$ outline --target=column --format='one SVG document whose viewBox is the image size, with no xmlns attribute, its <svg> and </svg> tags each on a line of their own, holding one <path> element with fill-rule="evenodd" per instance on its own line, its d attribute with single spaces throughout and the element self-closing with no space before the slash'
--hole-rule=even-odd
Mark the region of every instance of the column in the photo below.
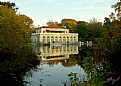
<svg viewBox="0 0 121 86">
<path fill-rule="evenodd" d="M 45 36 L 45 43 L 47 43 L 47 36 Z"/>
<path fill-rule="evenodd" d="M 53 36 L 54 40 L 55 43 L 55 36 Z"/>
<path fill-rule="evenodd" d="M 51 43 L 52 42 L 51 39 L 51 35 L 49 38 L 49 42 Z"/>
</svg>

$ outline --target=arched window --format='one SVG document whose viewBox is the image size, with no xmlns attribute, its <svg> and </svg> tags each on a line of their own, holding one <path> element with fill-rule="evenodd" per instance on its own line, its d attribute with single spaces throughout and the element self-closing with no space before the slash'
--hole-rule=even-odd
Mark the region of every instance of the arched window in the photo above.
<svg viewBox="0 0 121 86">
<path fill-rule="evenodd" d="M 48 35 L 47 38 L 47 43 L 50 43 L 50 40 Z"/>
<path fill-rule="evenodd" d="M 73 37 L 71 35 L 70 40 L 72 43 L 73 41 Z"/>
<path fill-rule="evenodd" d="M 63 38 L 63 42 L 65 43 L 66 42 L 65 35 Z"/>
<path fill-rule="evenodd" d="M 58 42 L 58 37 L 56 36 L 55 38 L 55 42 Z"/>
<path fill-rule="evenodd" d="M 76 42 L 76 37 L 74 37 L 74 42 Z"/>
<path fill-rule="evenodd" d="M 43 41 L 45 44 L 46 37 L 47 36 L 43 36 Z"/>
<path fill-rule="evenodd" d="M 54 43 L 54 37 L 52 35 L 51 40 L 51 42 Z"/>
<path fill-rule="evenodd" d="M 69 37 L 67 37 L 67 43 L 69 43 Z"/>
<path fill-rule="evenodd" d="M 60 35 L 59 40 L 60 44 L 62 41 L 62 37 Z"/>
</svg>

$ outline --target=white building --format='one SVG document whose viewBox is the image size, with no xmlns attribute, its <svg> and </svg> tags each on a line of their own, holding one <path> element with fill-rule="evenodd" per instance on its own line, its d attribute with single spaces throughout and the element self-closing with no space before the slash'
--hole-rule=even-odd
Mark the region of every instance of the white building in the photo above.
<svg viewBox="0 0 121 86">
<path fill-rule="evenodd" d="M 36 33 L 32 33 L 31 37 L 32 39 L 32 43 L 48 44 L 74 44 L 78 43 L 78 33 L 69 33 L 69 29 L 63 27 L 53 26 L 43 26 L 39 28 L 36 28 Z"/>
</svg>

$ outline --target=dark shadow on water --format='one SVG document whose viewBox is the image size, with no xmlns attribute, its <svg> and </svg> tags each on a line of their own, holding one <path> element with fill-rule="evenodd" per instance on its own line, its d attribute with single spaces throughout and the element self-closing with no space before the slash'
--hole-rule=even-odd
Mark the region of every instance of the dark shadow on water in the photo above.
<svg viewBox="0 0 121 86">
<path fill-rule="evenodd" d="M 100 49 L 91 48 L 87 49 L 89 48 L 82 48 L 79 53 L 81 55 L 79 56 L 81 59 L 81 63 L 80 61 L 81 68 L 82 66 L 88 76 L 88 79 L 87 84 L 93 85 L 96 86 L 121 86 L 121 67 L 120 69 L 121 65 L 121 50 L 118 50 L 114 52 L 110 53 L 105 53 L 105 55 L 102 54 Z"/>
<path fill-rule="evenodd" d="M 36 70 L 36 68 L 39 63 L 39 61 L 38 61 L 36 56 L 34 54 L 30 54 L 28 55 L 29 59 L 25 58 L 27 57 L 16 59 L 12 60 L 14 59 L 2 59 L 1 57 L 0 64 L 0 84 L 1 84 L 0 86 L 24 86 L 29 82 L 23 81 L 25 75 L 30 76 L 28 77 L 32 76 L 32 72 L 29 70 Z M 4 57 L 8 55 L 2 55 L 0 56 L 4 58 Z"/>
</svg>

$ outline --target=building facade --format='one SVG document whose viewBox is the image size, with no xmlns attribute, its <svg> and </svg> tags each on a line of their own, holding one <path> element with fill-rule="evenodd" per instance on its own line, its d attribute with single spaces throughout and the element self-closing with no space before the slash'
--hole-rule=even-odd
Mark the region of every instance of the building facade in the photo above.
<svg viewBox="0 0 121 86">
<path fill-rule="evenodd" d="M 43 26 L 39 28 L 36 28 L 36 33 L 32 33 L 31 37 L 32 43 L 48 44 L 74 44 L 78 43 L 78 34 L 76 33 L 69 33 L 69 29 L 63 27 L 59 27 L 55 26 L 57 27 L 53 26 Z"/>
</svg>

